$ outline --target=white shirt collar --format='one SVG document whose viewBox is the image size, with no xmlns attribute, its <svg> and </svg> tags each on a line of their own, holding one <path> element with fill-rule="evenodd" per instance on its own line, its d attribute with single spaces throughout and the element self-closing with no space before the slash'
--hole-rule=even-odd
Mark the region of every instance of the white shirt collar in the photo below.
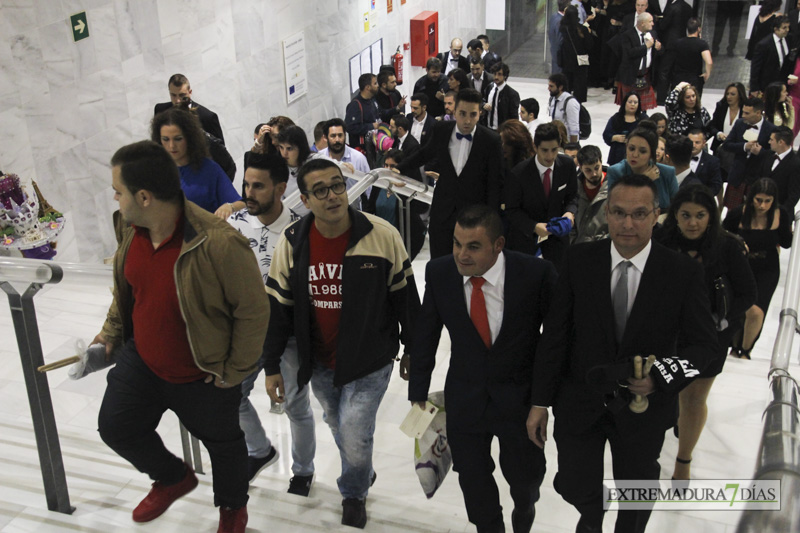
<svg viewBox="0 0 800 533">
<path fill-rule="evenodd" d="M 505 269 L 505 260 L 504 253 L 501 251 L 494 265 L 481 276 L 486 280 L 486 283 L 496 287 L 501 280 L 501 276 L 504 275 Z M 471 276 L 463 276 L 463 283 L 466 284 L 470 282 Z"/>
<path fill-rule="evenodd" d="M 280 235 L 285 227 L 291 222 L 291 211 L 286 206 L 282 204 L 282 212 L 274 222 L 266 227 L 271 232 Z M 247 213 L 247 218 L 250 226 L 254 229 L 260 229 L 266 226 L 259 220 L 258 216 L 253 216 Z"/>
<path fill-rule="evenodd" d="M 554 163 L 552 166 L 548 167 L 543 166 L 539 161 L 537 156 L 534 155 L 534 158 L 536 166 L 540 176 L 543 177 L 546 170 L 549 169 L 553 170 L 554 168 Z M 551 178 L 552 180 L 552 175 Z"/>
<path fill-rule="evenodd" d="M 403 142 L 404 143 L 407 138 L 409 134 L 409 132 L 406 132 L 406 134 L 399 138 L 400 145 L 402 146 Z"/>
<path fill-rule="evenodd" d="M 426 114 L 420 119 L 418 119 L 415 117 L 412 119 L 419 124 L 423 124 L 426 120 L 427 118 L 427 111 Z"/>
<path fill-rule="evenodd" d="M 610 244 L 611 254 L 611 271 L 612 273 L 619 263 L 626 261 L 630 261 L 635 268 L 641 273 L 643 273 L 645 265 L 652 247 L 651 241 L 649 241 L 644 248 L 632 258 L 626 259 L 621 256 L 617 250 L 613 242 Z"/>
<path fill-rule="evenodd" d="M 676 174 L 676 178 L 679 185 L 683 182 L 683 181 L 692 171 L 691 167 L 690 167 L 678 174 Z"/>
<path fill-rule="evenodd" d="M 456 136 L 457 133 L 461 133 L 458 128 L 458 124 L 453 128 L 453 132 L 450 139 L 455 140 L 466 140 L 464 139 L 458 139 Z M 472 136 L 474 141 L 474 136 L 477 129 L 477 123 L 473 128 L 468 134 Z"/>
<path fill-rule="evenodd" d="M 782 160 L 791 152 L 792 148 L 790 145 L 783 153 L 777 154 L 776 152 L 776 154 L 780 160 Z"/>
<path fill-rule="evenodd" d="M 506 82 L 503 82 L 503 83 L 499 85 L 495 85 L 496 90 L 499 92 L 503 90 L 506 85 Z"/>
</svg>

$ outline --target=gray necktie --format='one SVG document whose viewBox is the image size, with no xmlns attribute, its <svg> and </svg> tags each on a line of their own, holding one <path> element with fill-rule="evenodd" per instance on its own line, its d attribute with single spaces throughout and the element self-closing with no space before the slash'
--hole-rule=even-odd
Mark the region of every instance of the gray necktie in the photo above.
<svg viewBox="0 0 800 533">
<path fill-rule="evenodd" d="M 628 315 L 628 270 L 631 265 L 630 261 L 624 261 L 617 266 L 621 269 L 619 279 L 614 289 L 612 297 L 612 302 L 614 313 L 616 338 L 618 343 L 622 341 Z"/>
</svg>

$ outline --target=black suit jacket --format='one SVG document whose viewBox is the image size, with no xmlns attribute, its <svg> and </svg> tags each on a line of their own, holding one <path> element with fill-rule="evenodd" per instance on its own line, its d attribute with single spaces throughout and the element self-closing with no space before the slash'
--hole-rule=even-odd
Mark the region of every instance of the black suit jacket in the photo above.
<svg viewBox="0 0 800 533">
<path fill-rule="evenodd" d="M 663 17 L 658 24 L 658 30 L 662 37 L 662 45 L 670 44 L 676 40 L 686 36 L 686 28 L 688 20 L 692 17 L 693 13 L 691 6 L 683 0 L 670 0 L 666 6 L 663 13 Z"/>
<path fill-rule="evenodd" d="M 723 132 L 724 123 L 728 118 L 729 107 L 724 98 L 722 100 L 717 102 L 714 112 L 712 116 L 711 127 L 719 132 Z M 715 137 L 712 142 L 712 151 L 716 152 L 717 148 L 723 143 Z M 741 118 L 742 110 L 740 106 L 737 118 Z"/>
<path fill-rule="evenodd" d="M 534 230 L 537 223 L 547 222 L 552 218 L 562 216 L 566 211 L 577 212 L 578 201 L 577 190 L 577 180 L 574 161 L 568 156 L 562 154 L 557 156 L 551 178 L 551 189 L 549 198 L 545 197 L 542 181 L 536 162 L 535 156 L 520 163 L 512 169 L 509 180 L 504 189 L 505 211 L 509 225 L 507 245 L 509 249 L 533 255 L 539 250 L 538 237 Z M 564 250 L 569 242 L 569 236 L 561 237 L 550 235 L 541 245 L 543 257 L 558 266 Z"/>
<path fill-rule="evenodd" d="M 542 321 L 548 310 L 557 276 L 552 265 L 545 261 L 510 251 L 503 251 L 506 262 L 503 321 L 495 341 L 490 348 L 486 348 L 467 311 L 463 278 L 459 273 L 452 255 L 431 260 L 426 267 L 426 286 L 423 304 L 416 323 L 415 335 L 410 354 L 409 401 L 423 401 L 427 399 L 442 327 L 446 326 L 451 338 L 451 353 L 444 391 L 448 427 L 469 430 L 486 418 L 487 408 L 491 409 L 491 418 L 511 421 L 523 427 L 530 407 L 530 392 L 533 361 Z"/>
<path fill-rule="evenodd" d="M 418 144 L 422 145 L 426 144 L 430 138 L 430 133 L 433 127 L 436 122 L 435 118 L 429 113 L 426 112 L 426 118 L 423 127 L 421 138 Z M 412 113 L 408 113 L 406 116 L 413 126 L 414 117 Z"/>
<path fill-rule="evenodd" d="M 509 119 L 519 119 L 520 98 L 519 93 L 507 84 L 497 97 L 497 124 L 493 125 L 496 128 L 505 121 Z M 483 125 L 488 125 L 490 116 L 493 116 L 494 110 L 485 113 L 481 118 Z M 487 94 L 487 103 L 492 104 L 491 98 L 492 96 L 491 90 Z"/>
<path fill-rule="evenodd" d="M 484 67 L 486 71 L 491 73 L 491 68 L 497 63 L 502 62 L 502 58 L 497 54 L 493 52 L 489 51 L 483 56 L 484 63 Z"/>
<path fill-rule="evenodd" d="M 722 149 L 734 153 L 734 160 L 728 175 L 728 184 L 738 186 L 746 179 L 749 184 L 759 177 L 758 172 L 761 168 L 765 157 L 772 153 L 769 149 L 769 137 L 776 127 L 769 121 L 762 119 L 760 130 L 757 140 L 762 149 L 758 156 L 752 155 L 748 157 L 744 150 L 745 142 L 743 136 L 747 128 L 743 119 L 738 119 L 734 124 L 726 140 L 722 145 Z"/>
<path fill-rule="evenodd" d="M 450 50 L 440 53 L 436 56 L 442 63 L 443 67 L 442 71 L 442 75 L 444 76 L 448 62 L 450 59 Z M 469 59 L 462 55 L 457 59 L 457 67 L 465 71 L 469 75 L 470 69 Z"/>
<path fill-rule="evenodd" d="M 785 82 L 794 65 L 791 61 L 785 59 L 781 67 L 777 49 L 773 37 L 773 33 L 756 44 L 751 64 L 750 75 L 750 92 L 764 91 L 769 83 L 777 81 Z M 786 40 L 787 47 L 791 46 L 787 38 Z"/>
<path fill-rule="evenodd" d="M 482 83 L 480 92 L 485 103 L 487 101 L 488 95 L 493 85 L 493 78 L 488 72 L 484 70 L 482 77 Z M 470 74 L 470 78 L 469 78 L 473 88 L 477 88 L 474 83 Z"/>
<path fill-rule="evenodd" d="M 703 151 L 699 153 L 700 159 L 696 169 L 693 173 L 698 180 L 712 191 L 715 196 L 722 187 L 723 183 L 719 159 L 715 156 Z"/>
<path fill-rule="evenodd" d="M 632 28 L 617 35 L 608 45 L 615 49 L 621 58 L 617 72 L 616 80 L 625 85 L 632 86 L 638 74 L 642 59 L 647 52 L 647 47 L 641 43 L 640 33 L 636 28 Z M 648 70 L 652 82 L 655 83 L 656 79 L 653 75 L 654 70 L 657 60 L 657 53 L 654 46 L 652 47 L 651 62 Z M 659 39 L 655 31 L 650 31 L 654 40 Z"/>
<path fill-rule="evenodd" d="M 196 109 L 199 119 L 204 130 L 220 140 L 221 140 L 224 145 L 224 139 L 220 123 L 217 114 L 201 105 L 195 102 L 192 102 L 193 109 Z M 163 103 L 156 104 L 154 110 L 154 116 L 161 112 L 173 107 L 172 101 Z"/>
<path fill-rule="evenodd" d="M 711 313 L 702 268 L 698 262 L 653 242 L 621 342 L 616 342 L 611 292 L 611 239 L 571 246 L 566 253 L 553 301 L 544 323 L 543 334 L 537 347 L 533 374 L 532 405 L 553 406 L 554 414 L 565 430 L 574 433 L 584 431 L 606 412 L 604 392 L 617 389 L 614 381 L 589 385 L 587 378 L 594 367 L 629 361 L 636 355 L 656 355 L 657 361 L 650 374 L 656 384 L 656 391 L 648 396 L 650 407 L 644 414 L 635 414 L 624 406 L 615 418 L 634 419 L 635 424 L 661 434 L 674 423 L 678 392 L 717 354 L 717 336 Z"/>
<path fill-rule="evenodd" d="M 800 155 L 791 150 L 772 171 L 772 167 L 774 160 L 773 152 L 770 152 L 771 156 L 763 158 L 761 170 L 758 174 L 758 177 L 768 176 L 775 181 L 778 186 L 778 202 L 788 213 L 793 214 L 797 203 L 800 198 Z"/>
<path fill-rule="evenodd" d="M 483 204 L 499 211 L 500 206 L 501 174 L 503 166 L 500 139 L 498 134 L 480 125 L 476 127 L 468 159 L 460 175 L 457 175 L 449 152 L 449 143 L 456 125 L 456 121 L 439 121 L 434 124 L 430 138 L 419 151 L 407 158 L 397 167 L 402 174 L 436 159 L 438 163 L 439 178 L 436 183 L 430 213 L 430 226 L 431 238 L 443 236 L 444 240 L 451 239 L 456 215 L 461 209 L 474 204 Z"/>
<path fill-rule="evenodd" d="M 800 19 L 800 12 L 796 8 L 788 11 L 787 17 L 788 15 L 790 22 L 790 31 L 787 37 L 790 48 L 796 50 L 800 44 L 800 25 L 798 22 Z M 792 2 L 786 2 L 790 4 Z"/>
</svg>

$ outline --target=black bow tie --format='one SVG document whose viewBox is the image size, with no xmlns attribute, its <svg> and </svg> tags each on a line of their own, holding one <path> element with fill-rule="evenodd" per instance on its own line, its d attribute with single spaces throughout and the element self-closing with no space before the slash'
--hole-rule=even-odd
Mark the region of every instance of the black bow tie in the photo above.
<svg viewBox="0 0 800 533">
<path fill-rule="evenodd" d="M 694 161 L 698 162 L 700 158 L 700 156 L 694 156 L 696 157 L 692 157 L 692 161 Z"/>
<path fill-rule="evenodd" d="M 451 57 L 450 61 L 453 62 L 458 62 L 458 58 Z"/>
<path fill-rule="evenodd" d="M 746 125 L 745 129 L 758 129 L 758 126 L 756 125 Z"/>
<path fill-rule="evenodd" d="M 462 134 L 458 132 L 456 132 L 457 141 L 458 140 L 465 139 L 468 141 L 472 141 L 472 135 L 470 134 Z"/>
</svg>

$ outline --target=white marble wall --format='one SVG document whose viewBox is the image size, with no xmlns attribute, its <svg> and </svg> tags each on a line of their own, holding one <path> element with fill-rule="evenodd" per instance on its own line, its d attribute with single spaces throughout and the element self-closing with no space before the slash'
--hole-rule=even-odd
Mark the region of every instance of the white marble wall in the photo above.
<svg viewBox="0 0 800 533">
<path fill-rule="evenodd" d="M 409 19 L 424 10 L 439 10 L 441 51 L 447 48 L 452 35 L 466 39 L 483 32 L 485 0 L 423 0 L 393 1 L 394 13 L 386 14 L 386 0 L 377 0 L 378 26 L 365 35 L 361 16 L 369 9 L 369 0 L 1 0 L 0 5 L 0 169 L 36 180 L 49 201 L 68 216 L 68 225 L 59 243 L 59 260 L 93 262 L 111 254 L 115 247 L 110 215 L 114 211 L 108 161 L 118 146 L 150 136 L 148 130 L 154 104 L 168 99 L 166 82 L 170 75 L 180 71 L 191 80 L 194 99 L 218 113 L 231 154 L 240 166 L 243 152 L 250 147 L 254 125 L 278 114 L 290 116 L 311 135 L 315 122 L 342 114 L 349 99 L 349 58 L 379 38 L 384 38 L 384 63 L 398 44 L 409 41 Z M 281 41 L 299 31 L 305 31 L 309 94 L 286 106 Z M 91 37 L 73 43 L 69 15 L 86 10 Z M 411 67 L 406 53 L 406 83 L 400 90 L 409 94 L 414 81 L 425 72 Z M 241 184 L 241 168 L 235 184 Z"/>
</svg>

